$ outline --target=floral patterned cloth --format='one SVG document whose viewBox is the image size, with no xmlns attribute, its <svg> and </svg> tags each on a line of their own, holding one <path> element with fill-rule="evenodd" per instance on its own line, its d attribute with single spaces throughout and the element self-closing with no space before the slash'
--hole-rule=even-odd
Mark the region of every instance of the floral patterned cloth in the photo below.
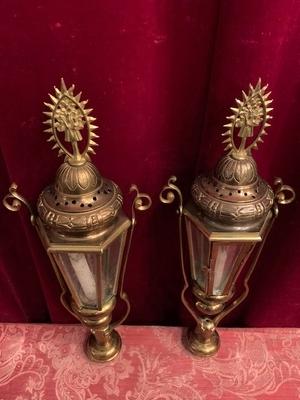
<svg viewBox="0 0 300 400">
<path fill-rule="evenodd" d="M 83 351 L 83 344 L 87 333 L 83 327 L 75 325 L 47 325 L 1 324 L 0 329 L 0 400 L 102 400 L 106 399 L 143 400 L 199 400 L 232 399 L 250 400 L 259 399 L 293 399 L 300 398 L 300 329 L 220 329 L 221 348 L 216 356 L 208 358 L 196 358 L 185 351 L 181 344 L 181 329 L 162 327 L 131 327 L 123 326 L 118 328 L 123 340 L 122 351 L 116 360 L 105 364 L 99 364 L 88 361 Z"/>
</svg>

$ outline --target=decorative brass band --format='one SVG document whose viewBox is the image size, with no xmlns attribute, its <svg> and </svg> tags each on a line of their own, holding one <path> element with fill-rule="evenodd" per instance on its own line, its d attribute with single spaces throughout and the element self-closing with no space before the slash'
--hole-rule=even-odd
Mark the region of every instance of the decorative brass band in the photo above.
<svg viewBox="0 0 300 400">
<path fill-rule="evenodd" d="M 258 176 L 252 184 L 246 186 L 240 185 L 230 185 L 223 182 L 214 175 L 212 176 L 198 176 L 195 181 L 192 187 L 192 196 L 195 203 L 210 219 L 228 224 L 247 223 L 254 223 L 257 219 L 264 218 L 272 207 L 274 200 L 274 194 L 270 186 Z"/>
<path fill-rule="evenodd" d="M 47 187 L 40 195 L 37 205 L 39 215 L 44 223 L 62 233 L 67 233 L 71 231 L 73 235 L 82 232 L 89 232 L 108 225 L 116 216 L 122 205 L 123 198 L 119 187 L 111 181 L 103 178 L 99 187 L 92 192 L 83 195 L 71 195 L 61 192 L 57 192 L 53 186 Z"/>
</svg>

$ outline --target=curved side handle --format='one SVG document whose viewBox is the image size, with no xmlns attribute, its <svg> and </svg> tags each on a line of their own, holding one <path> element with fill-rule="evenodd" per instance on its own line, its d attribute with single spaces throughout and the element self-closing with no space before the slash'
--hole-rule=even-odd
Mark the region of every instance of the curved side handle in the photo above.
<svg viewBox="0 0 300 400">
<path fill-rule="evenodd" d="M 185 294 L 189 287 L 189 281 L 188 281 L 184 263 L 183 242 L 182 222 L 183 208 L 183 199 L 181 191 L 175 183 L 177 180 L 177 176 L 171 176 L 166 184 L 162 189 L 159 196 L 160 201 L 165 204 L 171 204 L 175 200 L 176 194 L 179 201 L 177 212 L 179 216 L 178 224 L 179 232 L 180 254 L 182 273 L 184 280 L 184 286 L 181 293 L 181 298 L 182 302 L 186 308 L 190 313 L 198 325 L 199 319 L 195 306 L 191 306 L 187 300 Z"/>
<path fill-rule="evenodd" d="M 276 177 L 274 181 L 275 188 L 274 193 L 275 197 L 274 210 L 275 216 L 278 216 L 279 211 L 278 204 L 282 205 L 289 204 L 293 202 L 296 196 L 294 189 L 291 186 L 283 184 L 283 180 L 279 177 Z"/>
<path fill-rule="evenodd" d="M 121 325 L 127 318 L 129 314 L 131 306 L 126 292 L 124 292 L 123 288 L 125 275 L 129 253 L 131 245 L 132 239 L 133 234 L 136 223 L 136 219 L 135 210 L 142 211 L 146 211 L 151 207 L 152 203 L 151 197 L 148 194 L 139 192 L 138 185 L 132 184 L 130 188 L 130 192 L 136 192 L 135 198 L 132 203 L 131 212 L 132 216 L 131 217 L 131 226 L 130 233 L 127 245 L 124 262 L 121 274 L 121 279 L 119 287 L 118 297 L 125 302 L 126 306 L 126 310 L 124 316 L 119 320 L 110 324 L 112 330 L 117 326 Z"/>
<path fill-rule="evenodd" d="M 28 208 L 30 215 L 30 220 L 33 226 L 34 224 L 35 226 L 35 216 L 33 212 L 32 208 L 28 201 L 21 195 L 16 191 L 18 187 L 16 183 L 12 183 L 9 189 L 9 193 L 4 197 L 2 202 L 3 202 L 4 207 L 11 211 L 15 212 L 20 210 L 22 204 L 23 204 Z"/>
</svg>

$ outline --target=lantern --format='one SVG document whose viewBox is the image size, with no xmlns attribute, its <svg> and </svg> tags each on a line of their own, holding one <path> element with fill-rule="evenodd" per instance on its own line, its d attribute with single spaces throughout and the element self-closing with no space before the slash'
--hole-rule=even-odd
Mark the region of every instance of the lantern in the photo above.
<svg viewBox="0 0 300 400">
<path fill-rule="evenodd" d="M 182 196 L 179 188 L 175 185 L 176 177 L 171 177 L 159 196 L 163 203 L 172 203 L 177 192 L 180 202 L 179 211 L 181 262 L 185 284 L 182 294 L 182 301 L 196 321 L 196 328 L 188 330 L 184 336 L 183 341 L 188 350 L 197 355 L 211 355 L 217 352 L 219 345 L 219 337 L 216 328 L 221 320 L 244 300 L 249 291 L 248 282 L 274 220 L 278 213 L 278 204 L 286 204 L 293 201 L 295 194 L 291 187 L 283 184 L 280 178 L 275 179 L 275 192 L 257 173 L 256 164 L 250 151 L 257 148 L 258 143 L 262 142 L 271 118 L 269 104 L 273 101 L 268 99 L 270 93 L 266 93 L 267 86 L 262 88 L 260 80 L 254 88 L 251 84 L 247 95 L 244 91 L 242 100 L 236 100 L 238 106 L 232 109 L 234 114 L 228 118 L 229 123 L 224 126 L 228 129 L 224 132 L 227 154 L 222 157 L 211 174 L 197 176 L 191 190 L 192 197 L 185 207 L 182 206 Z M 184 265 L 184 257 L 182 239 L 182 216 L 185 220 L 190 262 L 190 278 L 188 278 Z M 244 289 L 241 290 L 239 283 L 242 277 L 244 282 Z M 190 292 L 192 300 L 188 300 L 187 296 Z"/>
<path fill-rule="evenodd" d="M 90 161 L 89 153 L 94 153 L 95 140 L 98 136 L 93 132 L 98 127 L 94 125 L 95 118 L 90 115 L 92 110 L 86 108 L 87 101 L 81 101 L 80 94 L 74 95 L 74 85 L 68 89 L 62 80 L 60 89 L 56 88 L 54 95 L 50 95 L 52 103 L 45 103 L 48 108 L 46 124 L 46 132 L 50 134 L 48 141 L 54 143 L 52 149 L 58 149 L 60 155 L 65 155 L 65 160 L 57 171 L 55 183 L 45 188 L 40 195 L 37 204 L 37 216 L 23 196 L 18 194 L 16 184 L 11 185 L 10 192 L 4 199 L 4 206 L 13 211 L 18 211 L 22 203 L 27 205 L 31 214 L 31 219 L 47 252 L 62 288 L 61 300 L 64 306 L 91 331 L 86 347 L 86 353 L 92 361 L 107 361 L 112 359 L 119 353 L 121 346 L 121 338 L 114 328 L 125 320 L 130 310 L 130 304 L 126 294 L 123 290 L 123 282 L 128 254 L 135 221 L 134 209 L 145 210 L 151 206 L 150 196 L 139 192 L 135 184 L 130 188 L 137 193 L 132 208 L 132 220 L 128 218 L 122 210 L 123 197 L 119 188 L 115 183 L 102 177 L 95 166 Z M 126 303 L 126 313 L 119 322 L 111 323 L 112 315 L 118 297 Z"/>
</svg>

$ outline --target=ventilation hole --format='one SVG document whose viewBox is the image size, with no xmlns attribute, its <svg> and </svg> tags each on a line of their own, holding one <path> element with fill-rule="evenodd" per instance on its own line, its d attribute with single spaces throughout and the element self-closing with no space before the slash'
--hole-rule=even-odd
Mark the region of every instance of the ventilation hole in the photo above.
<svg viewBox="0 0 300 400">
<path fill-rule="evenodd" d="M 59 206 L 61 204 L 58 202 L 57 201 L 56 206 Z"/>
<path fill-rule="evenodd" d="M 229 196 L 232 196 L 232 192 L 229 192 Z"/>
<path fill-rule="evenodd" d="M 112 190 L 109 186 L 105 185 L 103 190 L 104 194 L 109 194 Z"/>
<path fill-rule="evenodd" d="M 247 193 L 245 191 L 244 195 L 247 196 Z"/>
<path fill-rule="evenodd" d="M 238 193 L 241 193 L 241 190 L 238 190 Z"/>
<path fill-rule="evenodd" d="M 76 200 L 72 200 L 72 204 L 76 204 Z"/>
<path fill-rule="evenodd" d="M 57 200 L 57 194 L 55 197 L 55 200 Z"/>
<path fill-rule="evenodd" d="M 220 194 L 219 197 L 223 197 L 223 194 Z"/>
<path fill-rule="evenodd" d="M 97 199 L 97 197 L 93 197 L 93 200 L 96 201 Z"/>
<path fill-rule="evenodd" d="M 101 193 L 99 189 L 97 192 L 99 195 Z"/>
<path fill-rule="evenodd" d="M 89 202 L 88 207 L 92 207 L 92 204 L 90 203 Z"/>
<path fill-rule="evenodd" d="M 255 199 L 257 197 L 253 195 L 252 194 L 252 198 Z"/>
<path fill-rule="evenodd" d="M 84 207 L 84 203 L 82 203 L 81 202 L 80 207 Z"/>
<path fill-rule="evenodd" d="M 65 206 L 69 205 L 68 204 L 67 200 L 65 203 Z"/>
<path fill-rule="evenodd" d="M 219 192 L 219 190 L 220 189 L 216 188 L 216 192 Z"/>
</svg>

